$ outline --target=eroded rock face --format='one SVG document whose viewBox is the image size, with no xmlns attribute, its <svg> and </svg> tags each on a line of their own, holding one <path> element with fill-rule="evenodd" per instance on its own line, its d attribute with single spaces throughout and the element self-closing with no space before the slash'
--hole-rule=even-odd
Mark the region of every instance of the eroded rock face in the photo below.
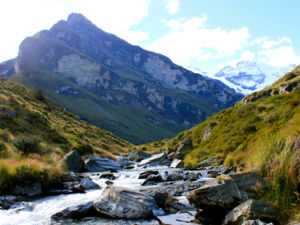
<svg viewBox="0 0 300 225">
<path fill-rule="evenodd" d="M 275 225 L 272 223 L 267 223 L 260 221 L 262 220 L 257 219 L 255 220 L 247 220 L 241 224 L 244 225 Z"/>
<path fill-rule="evenodd" d="M 114 218 L 136 219 L 145 218 L 149 218 L 153 217 L 152 210 L 158 210 L 158 207 L 153 197 L 143 193 L 133 190 L 121 187 L 113 186 L 109 186 L 103 191 L 102 195 L 99 199 L 94 202 L 94 206 L 98 213 L 102 215 Z"/>
<path fill-rule="evenodd" d="M 272 204 L 264 201 L 250 199 L 244 202 L 236 207 L 226 215 L 226 217 L 222 225 L 240 225 L 244 224 L 245 221 L 258 219 L 265 222 L 272 222 L 277 223 L 278 210 L 273 207 Z"/>
</svg>

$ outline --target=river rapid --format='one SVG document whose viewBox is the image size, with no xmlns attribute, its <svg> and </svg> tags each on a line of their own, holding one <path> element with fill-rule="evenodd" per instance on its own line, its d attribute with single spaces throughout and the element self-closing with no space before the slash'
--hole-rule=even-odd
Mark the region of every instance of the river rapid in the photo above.
<svg viewBox="0 0 300 225">
<path fill-rule="evenodd" d="M 85 193 L 67 194 L 38 198 L 27 201 L 32 207 L 26 210 L 17 211 L 19 209 L 0 210 L 0 225 L 59 225 L 57 224 L 66 225 L 77 224 L 94 225 L 98 224 L 109 225 L 131 225 L 135 224 L 144 225 L 142 224 L 153 225 L 160 224 L 155 220 L 117 220 L 109 218 L 93 217 L 84 219 L 79 221 L 71 220 L 66 220 L 59 222 L 51 220 L 52 215 L 68 207 L 86 203 L 94 200 L 100 197 L 102 192 L 106 186 L 107 179 L 100 179 L 99 177 L 102 173 L 96 172 L 98 173 L 85 173 L 96 183 L 103 189 L 99 190 L 90 190 Z M 158 170 L 162 175 L 167 171 L 169 172 L 181 170 L 183 169 L 175 169 L 164 166 L 155 167 L 144 169 L 138 168 L 127 170 L 122 170 L 114 174 L 118 177 L 113 181 L 115 186 L 121 186 L 133 189 L 140 189 L 143 179 L 138 179 L 139 174 L 148 170 Z M 201 171 L 203 176 L 198 179 L 201 180 L 207 180 L 205 171 Z M 186 201 L 185 197 L 182 195 L 181 200 Z M 182 182 L 181 180 L 176 182 Z"/>
</svg>

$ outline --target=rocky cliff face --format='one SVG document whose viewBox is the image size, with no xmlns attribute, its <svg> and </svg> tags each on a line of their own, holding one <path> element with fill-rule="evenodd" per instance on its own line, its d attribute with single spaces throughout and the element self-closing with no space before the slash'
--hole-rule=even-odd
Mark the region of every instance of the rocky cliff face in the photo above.
<svg viewBox="0 0 300 225">
<path fill-rule="evenodd" d="M 46 96 L 55 103 L 74 112 L 84 119 L 113 132 L 122 137 L 135 143 L 140 143 L 170 137 L 181 130 L 186 129 L 198 123 L 214 112 L 233 104 L 242 97 L 231 89 L 213 80 L 192 72 L 174 64 L 165 56 L 144 50 L 98 28 L 80 14 L 71 14 L 67 21 L 60 21 L 48 31 L 42 31 L 31 37 L 25 39 L 20 46 L 19 54 L 13 65 L 17 74 L 13 79 L 34 88 L 42 88 Z M 0 69 L 0 76 L 5 71 Z"/>
</svg>

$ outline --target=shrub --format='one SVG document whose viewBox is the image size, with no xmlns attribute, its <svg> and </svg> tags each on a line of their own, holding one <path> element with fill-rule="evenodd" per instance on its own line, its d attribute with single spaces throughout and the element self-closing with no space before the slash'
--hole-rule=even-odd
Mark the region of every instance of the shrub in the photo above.
<svg viewBox="0 0 300 225">
<path fill-rule="evenodd" d="M 37 137 L 31 136 L 23 136 L 19 138 L 14 142 L 14 146 L 20 151 L 23 156 L 26 156 L 32 153 L 38 153 L 38 154 L 42 152 L 41 149 L 40 145 L 40 141 Z"/>
<path fill-rule="evenodd" d="M 84 155 L 93 154 L 94 151 L 92 146 L 88 144 L 80 144 L 78 145 L 74 147 L 73 146 L 73 150 L 74 150 L 78 151 L 80 155 Z"/>
</svg>

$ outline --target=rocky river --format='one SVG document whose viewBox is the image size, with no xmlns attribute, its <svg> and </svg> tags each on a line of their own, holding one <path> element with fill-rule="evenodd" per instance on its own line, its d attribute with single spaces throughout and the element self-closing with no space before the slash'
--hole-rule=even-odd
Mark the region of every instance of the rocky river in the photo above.
<svg viewBox="0 0 300 225">
<path fill-rule="evenodd" d="M 182 168 L 175 168 L 180 164 L 175 160 L 171 161 L 166 159 L 165 154 L 161 153 L 153 156 L 146 156 L 133 162 L 123 157 L 114 162 L 100 157 L 94 157 L 85 161 L 85 168 L 89 168 L 90 172 L 77 173 L 70 172 L 63 183 L 65 189 L 57 190 L 51 190 L 51 196 L 39 196 L 18 200 L 11 196 L 0 196 L 0 208 L 2 200 L 2 210 L 0 210 L 0 225 L 36 225 L 81 224 L 94 225 L 98 224 L 111 225 L 155 224 L 188 225 L 196 225 L 200 220 L 202 224 L 222 224 L 226 225 L 233 224 L 249 225 L 262 224 L 273 224 L 276 220 L 276 210 L 268 203 L 253 199 L 257 191 L 268 187 L 263 179 L 255 172 L 236 173 L 232 170 L 221 165 L 217 166 L 207 166 L 205 161 L 202 165 L 206 166 L 197 170 L 189 170 Z M 213 177 L 227 173 L 227 178 L 217 180 Z M 5 202 L 10 202 L 5 210 Z M 91 172 L 98 169 L 102 172 Z M 72 162 L 77 161 L 72 158 Z"/>
</svg>

